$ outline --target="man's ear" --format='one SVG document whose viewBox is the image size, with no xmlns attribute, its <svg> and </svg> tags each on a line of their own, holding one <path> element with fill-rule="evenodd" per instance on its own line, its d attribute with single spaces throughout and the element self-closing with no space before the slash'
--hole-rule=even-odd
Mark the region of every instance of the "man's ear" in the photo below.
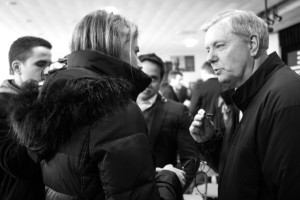
<svg viewBox="0 0 300 200">
<path fill-rule="evenodd" d="M 22 63 L 18 60 L 14 60 L 16 61 L 13 61 L 11 65 L 12 69 L 14 72 L 14 73 L 21 74 L 21 65 Z"/>
<path fill-rule="evenodd" d="M 250 36 L 250 54 L 252 57 L 256 57 L 258 55 L 259 49 L 259 40 L 258 35 L 254 34 Z"/>
</svg>

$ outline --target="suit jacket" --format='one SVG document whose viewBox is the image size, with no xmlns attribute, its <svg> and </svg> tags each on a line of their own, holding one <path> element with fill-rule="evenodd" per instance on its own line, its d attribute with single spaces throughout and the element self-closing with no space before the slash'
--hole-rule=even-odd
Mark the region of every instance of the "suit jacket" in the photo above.
<svg viewBox="0 0 300 200">
<path fill-rule="evenodd" d="M 160 90 L 162 95 L 163 96 L 167 99 L 170 99 L 174 101 L 179 102 L 178 96 L 177 95 L 172 87 L 173 86 L 167 85 L 163 86 L 162 86 Z"/>
<path fill-rule="evenodd" d="M 193 179 L 198 168 L 197 155 L 197 148 L 194 141 L 191 136 L 189 132 L 189 127 L 192 121 L 192 116 L 191 116 L 187 107 L 180 103 L 171 100 L 167 100 L 159 94 L 155 102 L 150 108 L 146 109 L 143 113 L 147 123 L 148 131 L 151 143 L 156 159 L 156 167 L 163 167 L 168 164 L 173 164 L 175 167 L 177 164 L 177 155 L 179 155 L 180 162 L 181 166 L 186 165 L 184 169 L 187 175 L 186 179 L 187 183 L 185 184 L 188 185 Z"/>
<path fill-rule="evenodd" d="M 190 108 L 191 113 L 193 116 L 197 114 L 198 110 L 201 108 L 205 110 L 208 113 L 216 114 L 217 110 L 217 100 L 219 96 L 222 91 L 222 86 L 219 82 L 217 78 L 211 78 L 206 81 L 195 86 L 195 88 L 192 94 Z"/>
</svg>

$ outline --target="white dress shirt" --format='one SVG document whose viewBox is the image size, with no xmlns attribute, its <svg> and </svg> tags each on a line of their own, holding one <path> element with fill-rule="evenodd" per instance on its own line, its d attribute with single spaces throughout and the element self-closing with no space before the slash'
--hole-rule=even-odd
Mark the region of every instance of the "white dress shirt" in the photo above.
<svg viewBox="0 0 300 200">
<path fill-rule="evenodd" d="M 154 96 L 149 99 L 145 101 L 142 100 L 138 98 L 136 103 L 137 103 L 141 110 L 143 111 L 149 108 L 155 103 L 157 96 L 157 94 L 154 95 Z"/>
</svg>

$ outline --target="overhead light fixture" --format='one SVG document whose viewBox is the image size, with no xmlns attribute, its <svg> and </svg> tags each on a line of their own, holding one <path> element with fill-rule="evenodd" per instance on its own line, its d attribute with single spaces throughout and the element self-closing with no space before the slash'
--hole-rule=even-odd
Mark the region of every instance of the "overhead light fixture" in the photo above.
<svg viewBox="0 0 300 200">
<path fill-rule="evenodd" d="M 282 16 L 278 15 L 277 9 L 276 6 L 273 10 L 273 17 L 275 21 L 276 19 L 279 23 L 282 19 Z"/>
<path fill-rule="evenodd" d="M 119 13 L 119 9 L 118 9 L 115 7 L 112 6 L 108 6 L 103 9 L 110 13 L 118 14 Z"/>
<path fill-rule="evenodd" d="M 6 4 L 9 5 L 17 5 L 17 2 L 15 1 L 7 1 Z"/>
<path fill-rule="evenodd" d="M 272 26 L 277 22 L 278 22 L 282 21 L 283 17 L 279 14 L 278 15 L 278 11 L 279 7 L 283 7 L 285 3 L 285 1 L 283 1 L 279 3 L 278 4 L 271 7 L 268 7 L 268 0 L 265 0 L 265 10 L 258 14 L 266 23 L 268 27 L 269 32 L 273 32 L 273 30 Z"/>
<path fill-rule="evenodd" d="M 195 46 L 199 41 L 193 38 L 189 38 L 185 40 L 184 40 L 183 44 L 184 43 L 186 47 L 190 48 Z"/>
</svg>

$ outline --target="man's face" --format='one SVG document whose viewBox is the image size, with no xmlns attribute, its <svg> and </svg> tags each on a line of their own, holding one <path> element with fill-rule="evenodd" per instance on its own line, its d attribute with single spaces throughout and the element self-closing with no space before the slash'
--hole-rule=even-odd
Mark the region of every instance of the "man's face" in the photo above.
<svg viewBox="0 0 300 200">
<path fill-rule="evenodd" d="M 149 61 L 146 61 L 142 62 L 142 71 L 149 76 L 152 80 L 152 81 L 148 87 L 141 93 L 139 94 L 138 98 L 145 101 L 146 100 L 150 99 L 152 97 L 156 94 L 158 93 L 160 86 L 161 82 L 160 71 L 159 65 L 158 67 L 157 64 L 154 63 Z"/>
<path fill-rule="evenodd" d="M 21 74 L 20 74 L 22 82 L 28 81 L 29 80 L 33 80 L 40 81 L 41 79 L 41 73 L 44 68 L 45 67 L 50 66 L 51 62 L 51 56 L 52 58 L 51 50 L 45 47 L 42 46 L 32 47 L 31 53 L 27 59 L 23 62 L 21 62 L 20 66 L 20 70 Z"/>
<path fill-rule="evenodd" d="M 182 82 L 183 79 L 181 75 L 179 74 L 177 74 L 174 79 L 170 80 L 173 82 L 170 84 L 178 90 L 181 89 L 183 85 Z"/>
<path fill-rule="evenodd" d="M 244 40 L 240 37 L 232 33 L 226 22 L 219 22 L 208 29 L 208 30 L 205 36 L 205 46 L 208 52 L 207 61 L 211 63 L 216 75 L 221 83 L 227 83 L 235 87 L 237 87 L 244 83 L 252 74 L 252 68 L 254 64 L 253 58 L 250 55 L 250 47 L 249 43 Z"/>
</svg>

